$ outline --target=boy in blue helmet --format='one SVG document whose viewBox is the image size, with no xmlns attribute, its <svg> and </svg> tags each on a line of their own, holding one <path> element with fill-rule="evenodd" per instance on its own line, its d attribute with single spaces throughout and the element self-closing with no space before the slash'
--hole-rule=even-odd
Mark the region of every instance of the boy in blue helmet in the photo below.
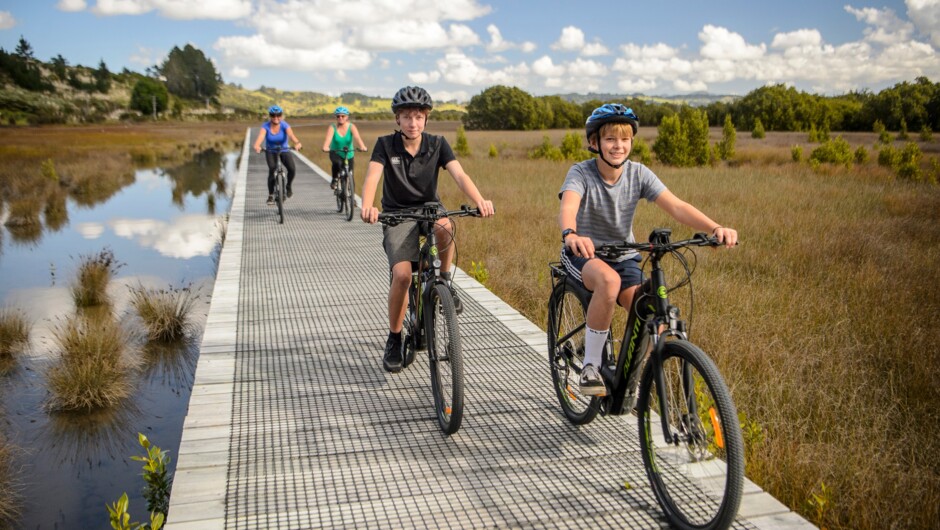
<svg viewBox="0 0 940 530">
<path fill-rule="evenodd" d="M 254 145 L 254 150 L 259 153 L 263 142 L 266 147 L 266 161 L 269 169 L 268 178 L 268 197 L 266 203 L 270 205 L 274 204 L 274 193 L 276 161 L 278 155 L 287 171 L 287 179 L 286 194 L 288 198 L 292 197 L 292 185 L 296 172 L 293 158 L 287 150 L 290 141 L 294 142 L 295 149 L 301 150 L 302 145 L 293 132 L 290 126 L 283 118 L 283 111 L 277 104 L 268 108 L 269 120 L 264 123 Z M 283 148 L 279 155 L 272 150 L 276 148 Z"/>
<path fill-rule="evenodd" d="M 580 381 L 581 393 L 585 395 L 606 396 L 606 388 L 599 371 L 604 346 L 612 320 L 615 303 L 629 309 L 637 288 L 642 282 L 639 253 L 628 254 L 613 263 L 594 256 L 595 246 L 624 241 L 635 242 L 632 227 L 637 204 L 641 198 L 654 203 L 678 221 L 694 229 L 714 236 L 729 249 L 737 243 L 737 232 L 714 221 L 693 206 L 683 201 L 670 192 L 655 174 L 643 164 L 627 160 L 640 122 L 631 109 L 619 104 L 606 104 L 593 111 L 585 126 L 589 148 L 598 157 L 574 164 L 569 171 L 559 193 L 560 205 L 559 221 L 562 242 L 561 261 L 569 273 L 593 293 L 586 315 L 585 356 Z"/>
<path fill-rule="evenodd" d="M 458 161 L 445 138 L 424 132 L 433 103 L 429 94 L 421 87 L 408 86 L 399 90 L 393 97 L 391 106 L 401 131 L 377 139 L 363 185 L 361 217 L 366 223 L 376 223 L 380 211 L 373 206 L 379 180 L 383 180 L 382 210 L 387 212 L 420 206 L 428 202 L 441 202 L 437 190 L 439 168 L 443 168 L 453 177 L 457 185 L 474 204 L 485 218 L 494 214 L 492 201 L 484 199 Z M 406 222 L 393 227 L 385 227 L 383 242 L 392 276 L 388 297 L 389 319 L 389 332 L 383 360 L 385 370 L 394 373 L 404 368 L 402 350 L 402 328 L 408 301 L 407 294 L 412 272 L 411 263 L 418 260 L 418 231 L 415 222 Z M 450 269 L 455 247 L 449 243 L 453 232 L 450 219 L 439 220 L 435 228 L 440 248 L 441 270 L 446 280 L 451 278 Z M 459 306 L 459 299 L 455 299 L 455 306 Z"/>
</svg>

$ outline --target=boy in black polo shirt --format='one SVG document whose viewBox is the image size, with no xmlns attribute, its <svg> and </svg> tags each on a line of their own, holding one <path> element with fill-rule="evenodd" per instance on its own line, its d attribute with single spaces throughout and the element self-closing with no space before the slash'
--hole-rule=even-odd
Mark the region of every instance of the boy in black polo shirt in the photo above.
<svg viewBox="0 0 940 530">
<path fill-rule="evenodd" d="M 384 176 L 382 210 L 386 212 L 419 207 L 428 202 L 441 202 L 437 192 L 438 172 L 442 167 L 451 174 L 457 185 L 476 206 L 484 218 L 494 214 L 492 202 L 483 198 L 470 178 L 464 171 L 444 137 L 424 133 L 433 100 L 423 88 L 407 86 L 399 90 L 393 98 L 391 107 L 401 130 L 377 139 L 363 185 L 361 217 L 363 221 L 371 224 L 377 222 L 379 210 L 373 206 L 379 179 Z M 399 372 L 403 365 L 401 332 L 407 304 L 407 291 L 411 281 L 411 263 L 418 260 L 418 230 L 415 222 L 407 222 L 384 229 L 384 244 L 392 276 L 388 301 L 390 330 L 385 349 L 383 364 L 386 370 L 393 373 Z M 441 250 L 442 272 L 449 280 L 451 263 L 454 256 L 454 246 L 449 244 L 452 231 L 450 219 L 439 220 L 435 229 Z"/>
</svg>

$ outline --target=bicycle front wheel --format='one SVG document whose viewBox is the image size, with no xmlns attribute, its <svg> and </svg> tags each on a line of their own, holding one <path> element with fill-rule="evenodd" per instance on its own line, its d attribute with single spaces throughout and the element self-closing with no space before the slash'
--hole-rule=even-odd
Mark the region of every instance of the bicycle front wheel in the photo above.
<svg viewBox="0 0 940 530">
<path fill-rule="evenodd" d="M 554 288 L 549 300 L 548 315 L 548 347 L 550 368 L 554 386 L 559 403 L 565 415 L 570 422 L 577 425 L 587 424 L 597 416 L 599 398 L 581 394 L 579 377 L 584 357 L 584 343 L 586 324 L 586 307 L 575 292 L 565 288 L 565 282 L 561 282 Z"/>
<path fill-rule="evenodd" d="M 278 222 L 283 225 L 284 219 L 285 184 L 285 178 L 283 172 L 279 171 L 276 177 L 275 196 L 276 206 L 277 204 Z"/>
<path fill-rule="evenodd" d="M 639 401 L 637 405 L 642 458 L 654 493 L 670 524 L 681 529 L 718 529 L 731 527 L 741 501 L 744 472 L 743 440 L 735 408 L 726 385 L 713 361 L 699 348 L 683 339 L 666 343 L 662 355 L 662 378 L 657 372 L 654 360 L 648 361 L 642 378 Z M 665 435 L 661 413 L 665 415 L 670 433 Z"/>
<path fill-rule="evenodd" d="M 345 180 L 344 192 L 346 213 L 346 220 L 351 221 L 354 213 L 355 203 L 355 193 L 354 176 L 350 172 Z"/>
<path fill-rule="evenodd" d="M 345 205 L 345 197 L 344 199 L 346 177 L 344 172 L 340 171 L 336 185 L 336 190 L 334 190 L 336 201 L 337 212 L 342 212 Z"/>
<path fill-rule="evenodd" d="M 435 284 L 429 294 L 429 303 L 426 308 L 427 330 L 427 342 L 430 361 L 430 370 L 436 415 L 442 431 L 446 434 L 455 433 L 460 427 L 463 411 L 463 380 L 462 351 L 453 299 L 449 288 L 443 284 Z"/>
</svg>

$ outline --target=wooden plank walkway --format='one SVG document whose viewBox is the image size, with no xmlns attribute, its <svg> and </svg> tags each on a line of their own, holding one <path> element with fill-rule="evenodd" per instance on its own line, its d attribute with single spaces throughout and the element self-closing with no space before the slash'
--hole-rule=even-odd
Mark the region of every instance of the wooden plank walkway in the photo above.
<svg viewBox="0 0 940 530">
<path fill-rule="evenodd" d="M 550 384 L 544 332 L 460 270 L 455 277 L 466 309 L 459 319 L 465 352 L 466 410 L 461 431 L 447 438 L 441 434 L 433 415 L 427 363 L 423 358 L 398 375 L 384 373 L 381 360 L 386 334 L 387 276 L 380 227 L 344 221 L 336 211 L 328 175 L 301 155 L 284 225 L 276 224 L 274 208 L 266 206 L 266 167 L 262 156 L 249 151 L 252 130 L 247 132 L 232 208 L 179 451 L 167 529 L 312 528 L 472 528 L 495 527 L 576 528 L 659 528 L 665 524 L 644 476 L 633 416 L 599 418 L 583 428 L 570 425 L 562 416 Z M 736 528 L 809 528 L 813 526 L 749 481 Z M 483 229 L 481 220 L 464 220 L 465 229 Z"/>
</svg>

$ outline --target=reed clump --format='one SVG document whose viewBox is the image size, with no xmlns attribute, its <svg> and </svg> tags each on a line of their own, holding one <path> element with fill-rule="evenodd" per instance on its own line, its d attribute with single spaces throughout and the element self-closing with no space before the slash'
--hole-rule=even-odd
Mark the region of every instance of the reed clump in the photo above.
<svg viewBox="0 0 940 530">
<path fill-rule="evenodd" d="M 133 375 L 136 367 L 129 359 L 130 338 L 117 319 L 109 312 L 91 312 L 87 314 L 76 314 L 69 317 L 52 331 L 53 339 L 59 351 L 59 359 L 50 368 L 46 378 L 50 396 L 46 408 L 51 411 L 79 411 L 86 412 L 116 406 L 134 392 Z"/>
<path fill-rule="evenodd" d="M 73 300 L 77 307 L 87 307 L 107 304 L 109 300 L 107 288 L 111 280 L 124 264 L 117 260 L 113 252 L 106 248 L 97 254 L 81 256 L 76 279 L 71 288 Z"/>
<path fill-rule="evenodd" d="M 21 487 L 18 481 L 19 472 L 16 468 L 14 456 L 17 449 L 4 436 L 0 435 L 0 528 L 12 528 L 15 521 L 22 509 Z"/>
<path fill-rule="evenodd" d="M 149 289 L 142 286 L 131 288 L 131 296 L 130 303 L 142 319 L 147 330 L 147 338 L 152 341 L 169 342 L 180 340 L 186 337 L 192 328 L 191 315 L 193 307 L 198 297 L 191 286 L 175 288 L 171 287 L 164 289 Z"/>
<path fill-rule="evenodd" d="M 24 314 L 20 311 L 9 308 L 0 308 L 0 361 L 13 358 L 29 345 L 30 324 Z"/>
</svg>

